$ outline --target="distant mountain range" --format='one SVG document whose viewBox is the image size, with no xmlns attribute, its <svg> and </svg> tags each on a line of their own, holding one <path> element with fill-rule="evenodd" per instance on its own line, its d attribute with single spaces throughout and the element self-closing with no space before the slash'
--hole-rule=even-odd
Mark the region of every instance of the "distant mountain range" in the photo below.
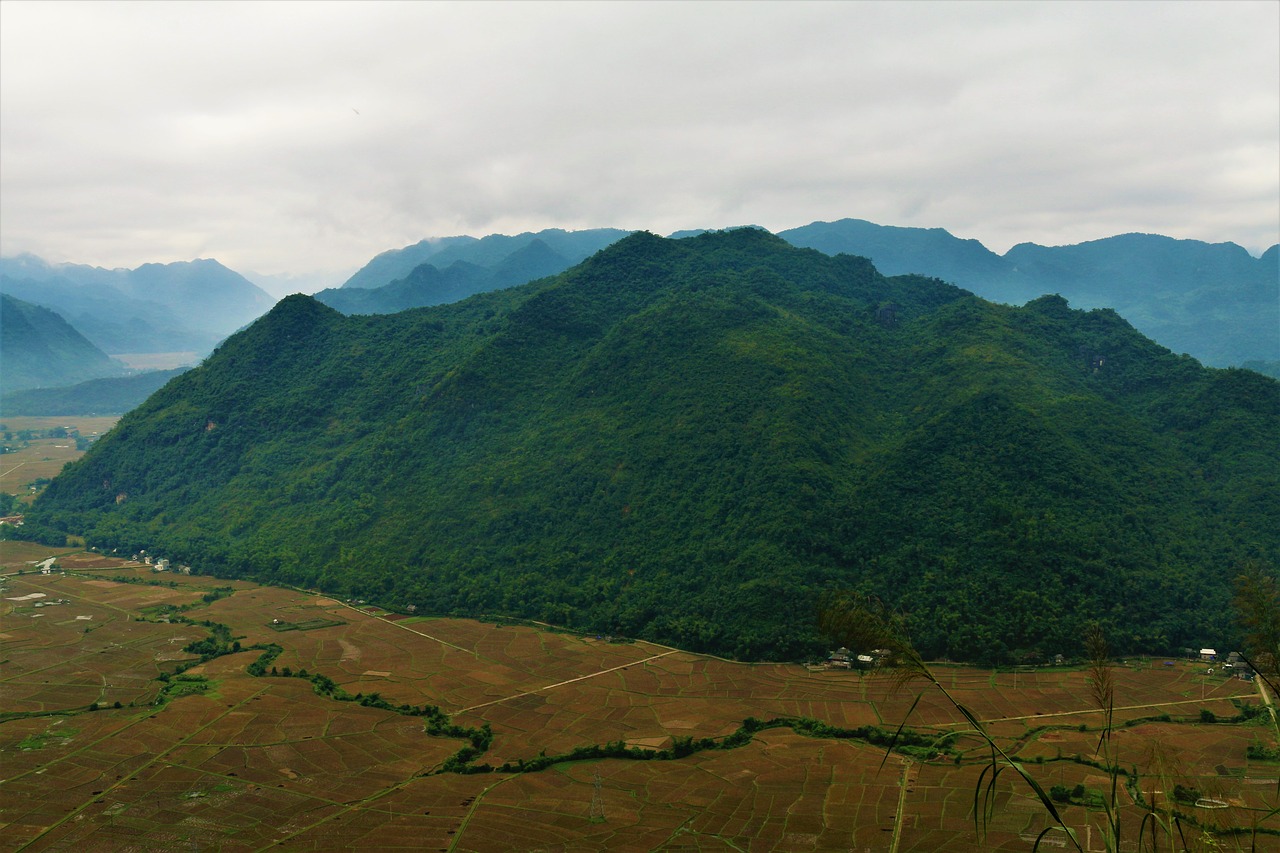
<svg viewBox="0 0 1280 853">
<path fill-rule="evenodd" d="M 206 354 L 221 340 L 267 311 L 276 300 L 242 276 L 213 260 L 144 265 L 134 269 L 109 269 L 75 264 L 50 264 L 30 254 L 0 259 L 0 292 L 56 311 L 98 348 L 109 354 L 184 351 Z"/>
<path fill-rule="evenodd" d="M 847 219 L 836 222 L 819 222 L 778 233 L 791 244 L 834 254 L 841 252 L 869 257 L 884 274 L 914 273 L 945 279 L 990 300 L 1018 305 L 1048 293 L 1059 293 L 1076 308 L 1113 308 L 1147 336 L 1178 353 L 1187 352 L 1209 366 L 1235 366 L 1250 360 L 1274 361 L 1280 359 L 1280 250 L 1274 245 L 1258 259 L 1234 243 L 1213 244 L 1146 234 L 1126 234 L 1069 246 L 1046 247 L 1031 243 L 1018 244 L 1000 257 L 977 241 L 956 238 L 944 230 L 883 226 L 861 220 Z"/>
<path fill-rule="evenodd" d="M 954 283 L 992 301 L 1018 305 L 1046 294 L 1059 293 L 1077 308 L 1112 307 L 1144 333 L 1176 352 L 1187 352 L 1210 366 L 1236 366 L 1248 361 L 1280 361 L 1280 255 L 1276 246 L 1257 259 L 1238 246 L 1139 234 L 1122 235 L 1072 246 L 1048 247 L 1024 242 L 1001 257 L 975 240 L 956 238 L 945 230 L 886 226 L 852 218 L 835 222 L 817 222 L 777 234 L 794 245 L 869 258 L 885 274 L 915 273 Z M 378 255 L 341 287 L 316 293 L 316 299 L 347 314 L 392 313 L 410 308 L 439 304 L 560 272 L 629 233 L 610 228 L 571 232 L 554 229 L 512 236 L 454 237 L 429 240 Z M 690 229 L 671 236 L 686 237 L 702 232 Z"/>
<path fill-rule="evenodd" d="M 1047 247 L 1025 242 L 998 256 L 975 240 L 958 239 L 945 230 L 885 226 L 853 218 L 785 230 L 778 235 L 794 245 L 869 258 L 886 274 L 914 273 L 958 284 L 987 299 L 1017 305 L 1049 293 L 1059 293 L 1077 308 L 1113 307 L 1140 331 L 1177 353 L 1186 352 L 1210 366 L 1244 365 L 1269 375 L 1280 373 L 1280 251 L 1274 246 L 1257 259 L 1238 246 L 1139 234 L 1122 235 L 1071 246 Z M 266 311 L 274 299 L 242 276 L 211 260 L 111 270 L 73 264 L 53 265 L 29 255 L 0 259 L 0 291 L 55 310 L 90 341 L 107 353 L 189 351 L 205 354 L 221 339 Z M 457 301 L 477 293 L 499 290 L 560 273 L 630 233 L 604 228 L 573 231 L 554 229 L 511 235 L 437 237 L 376 256 L 341 287 L 319 291 L 315 299 L 346 314 L 382 314 Z M 288 290 L 290 278 L 276 276 L 271 286 Z M 685 237 L 703 232 L 689 229 L 672 236 Z"/>
<path fill-rule="evenodd" d="M 347 314 L 381 314 L 456 301 L 474 294 L 509 287 L 561 272 L 631 232 L 614 229 L 594 229 L 570 232 L 557 228 L 511 236 L 494 234 L 483 238 L 455 237 L 426 240 L 404 248 L 381 253 L 356 273 L 341 287 L 321 291 L 314 295 L 321 302 Z"/>
<path fill-rule="evenodd" d="M 1246 370 L 1212 370 L 1149 341 L 1112 310 L 1073 311 L 1060 296 L 1039 297 L 1020 308 L 994 304 L 932 277 L 882 275 L 864 258 L 797 248 L 764 231 L 745 229 L 674 240 L 636 232 L 557 276 L 444 305 L 373 317 L 347 317 L 307 296 L 290 296 L 195 368 L 171 380 L 56 478 L 27 514 L 26 534 L 61 543 L 70 534 L 130 553 L 142 548 L 208 572 L 311 587 L 432 614 L 506 614 L 747 658 L 799 658 L 825 650 L 814 626 L 815 602 L 825 589 L 850 587 L 901 608 L 918 647 L 928 656 L 980 661 L 1028 661 L 1077 652 L 1085 624 L 1100 621 L 1116 651 L 1163 651 L 1236 641 L 1230 582 L 1242 560 L 1280 561 L 1280 382 Z"/>
<path fill-rule="evenodd" d="M 89 341 L 54 311 L 15 298 L 6 294 L 0 294 L 0 394 L 29 389 L 72 384 L 97 377 L 120 376 L 127 372 L 125 365 L 112 359 Z"/>
<path fill-rule="evenodd" d="M 496 234 L 480 238 L 465 236 L 426 239 L 410 246 L 381 253 L 354 274 L 341 287 L 373 289 L 405 277 L 417 266 L 427 262 L 442 271 L 458 261 L 492 270 L 499 267 L 513 255 L 535 241 L 542 242 L 550 253 L 566 265 L 560 270 L 576 264 L 600 249 L 617 241 L 631 232 L 611 227 L 576 231 L 548 229 L 511 236 Z"/>
</svg>

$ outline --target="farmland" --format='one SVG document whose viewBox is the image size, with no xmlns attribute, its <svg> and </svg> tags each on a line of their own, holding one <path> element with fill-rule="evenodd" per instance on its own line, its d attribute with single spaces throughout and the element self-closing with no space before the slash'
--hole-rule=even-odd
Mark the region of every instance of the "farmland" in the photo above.
<svg viewBox="0 0 1280 853">
<path fill-rule="evenodd" d="M 0 457 L 0 492 L 23 495 L 34 481 L 53 479 L 67 463 L 83 455 L 83 447 L 77 447 L 76 434 L 90 441 L 107 432 L 117 421 L 118 417 L 5 417 L 0 427 L 13 437 L 5 442 L 11 450 Z M 57 431 L 57 437 L 50 435 L 51 431 Z"/>
<path fill-rule="evenodd" d="M 1028 850 L 1048 819 L 1030 790 L 1002 774 L 987 835 L 979 843 L 970 811 L 987 750 L 938 691 L 894 690 L 887 676 L 786 664 L 741 664 L 644 642 L 555 632 L 538 626 L 409 616 L 302 591 L 170 573 L 85 552 L 0 542 L 4 589 L 0 597 L 0 847 L 15 850 L 289 849 L 562 850 Z M 1260 827 L 1256 849 L 1280 849 L 1280 821 L 1273 816 L 1280 762 L 1249 759 L 1250 745 L 1274 751 L 1276 737 L 1253 684 L 1209 674 L 1201 663 L 1137 659 L 1113 663 L 1120 817 L 1134 838 L 1146 803 L 1181 813 L 1191 850 L 1209 837 L 1227 849 L 1249 849 L 1255 838 L 1230 831 Z M 1000 672 L 936 664 L 938 679 L 1042 785 L 1102 793 L 1110 782 L 1098 752 L 1102 716 L 1092 705 L 1084 668 L 1062 667 Z M 1088 849 L 1100 851 L 1103 814 L 1084 798 L 1059 807 Z M 909 713 L 915 746 L 888 753 L 867 732 L 892 732 Z M 1175 785 L 1224 808 L 1171 802 Z M 48 556 L 58 557 L 50 575 L 33 567 Z"/>
</svg>

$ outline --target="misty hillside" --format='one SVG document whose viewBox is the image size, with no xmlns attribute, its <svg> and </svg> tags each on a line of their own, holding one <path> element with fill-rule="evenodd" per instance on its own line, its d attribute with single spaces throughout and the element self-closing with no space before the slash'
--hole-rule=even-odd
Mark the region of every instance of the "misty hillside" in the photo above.
<svg viewBox="0 0 1280 853">
<path fill-rule="evenodd" d="M 221 339 L 252 321 L 270 308 L 274 301 L 269 295 L 237 273 L 212 260 L 143 265 L 135 269 L 108 269 L 74 264 L 50 264 L 30 254 L 0 259 L 0 291 L 55 310 L 106 353 L 193 351 L 203 354 L 211 350 Z"/>
<path fill-rule="evenodd" d="M 346 314 L 380 314 L 457 301 L 473 294 L 510 287 L 561 272 L 571 266 L 570 262 L 539 239 L 534 239 L 508 255 L 490 269 L 464 260 L 455 260 L 442 270 L 431 263 L 420 264 L 404 277 L 378 288 L 364 288 L 348 286 L 323 290 L 314 295 L 317 300 Z"/>
<path fill-rule="evenodd" d="M 563 271 L 631 232 L 610 228 L 576 231 L 550 229 L 513 235 L 494 234 L 481 238 L 466 236 L 427 239 L 401 249 L 381 253 L 349 278 L 341 287 L 372 290 L 406 277 L 419 265 L 427 262 L 442 272 L 459 261 L 495 272 L 506 263 L 521 264 L 517 254 L 536 241 L 557 258 L 557 268 L 544 271 L 517 281 L 508 274 L 500 276 L 507 286 Z"/>
<path fill-rule="evenodd" d="M 0 398 L 0 414 L 8 416 L 87 416 L 120 415 L 138 406 L 168 381 L 190 368 L 183 367 L 167 370 L 148 371 L 129 376 L 92 379 L 74 384 L 6 392 Z"/>
<path fill-rule="evenodd" d="M 28 515 L 28 533 L 54 542 L 71 533 L 102 546 L 162 553 L 208 572 L 302 585 L 438 614 L 508 614 L 750 658 L 803 656 L 821 648 L 813 625 L 815 598 L 833 585 L 877 594 L 906 611 L 917 642 L 927 655 L 972 660 L 1028 660 L 1076 650 L 1084 623 L 1100 619 L 1116 649 L 1162 650 L 1231 640 L 1230 582 L 1239 560 L 1280 558 L 1280 383 L 1249 371 L 1208 369 L 1149 341 L 1112 311 L 1078 311 L 1056 296 L 1017 308 L 993 304 L 932 278 L 882 276 L 865 259 L 798 249 L 763 231 L 743 230 L 672 241 L 638 232 L 553 279 L 393 315 L 347 317 L 306 296 L 291 297 L 155 394 L 53 482 Z"/>
<path fill-rule="evenodd" d="M 977 242 L 954 237 L 945 230 L 883 226 L 861 220 L 847 219 L 836 222 L 817 222 L 778 234 L 793 244 L 835 254 L 840 252 L 868 257 L 886 274 L 918 273 L 948 280 L 988 299 L 1018 305 L 1048 293 L 1061 294 L 1076 308 L 1112 307 L 1145 334 L 1177 352 L 1185 352 L 1212 366 L 1234 366 L 1250 360 L 1280 360 L 1280 263 L 1275 246 L 1258 259 L 1233 243 L 1213 244 L 1154 235 L 1126 234 L 1069 246 L 1046 247 L 1031 243 L 1018 244 L 1001 257 Z"/>
<path fill-rule="evenodd" d="M 54 311 L 22 301 L 6 294 L 0 294 L 0 396 L 22 390 L 72 384 L 96 377 L 119 376 L 126 372 L 125 365 L 113 360 L 89 341 Z"/>
</svg>

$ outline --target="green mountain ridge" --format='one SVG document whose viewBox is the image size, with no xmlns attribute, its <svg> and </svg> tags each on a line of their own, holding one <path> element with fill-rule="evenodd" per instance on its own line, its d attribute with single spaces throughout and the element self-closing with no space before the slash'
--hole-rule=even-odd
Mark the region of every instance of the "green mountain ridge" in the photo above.
<svg viewBox="0 0 1280 853">
<path fill-rule="evenodd" d="M 635 233 L 558 276 L 444 305 L 379 316 L 346 316 L 307 297 L 291 296 L 196 367 L 168 383 L 56 479 L 28 513 L 28 533 L 53 540 L 72 533 L 104 547 L 145 548 L 214 573 L 302 585 L 437 613 L 514 615 L 747 658 L 796 658 L 819 650 L 813 607 L 824 588 L 853 587 L 901 606 L 926 654 L 972 660 L 1021 660 L 1075 650 L 1085 622 L 1101 620 L 1117 649 L 1158 651 L 1232 640 L 1229 581 L 1242 558 L 1280 558 L 1280 383 L 1249 371 L 1207 369 L 1146 339 L 1111 310 L 1078 311 L 1052 295 L 1018 308 L 993 304 L 933 278 L 881 276 L 867 259 L 794 248 L 768 232 L 747 229 L 673 240 Z"/>
<path fill-rule="evenodd" d="M 96 347 L 53 310 L 0 293 L 0 394 L 72 383 L 99 377 L 116 376 L 126 373 L 127 368 Z"/>
</svg>

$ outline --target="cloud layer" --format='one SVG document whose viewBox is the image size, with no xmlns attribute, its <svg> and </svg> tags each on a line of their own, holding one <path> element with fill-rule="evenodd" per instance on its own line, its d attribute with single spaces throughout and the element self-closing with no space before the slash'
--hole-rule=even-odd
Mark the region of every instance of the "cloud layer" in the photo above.
<svg viewBox="0 0 1280 853">
<path fill-rule="evenodd" d="M 212 256 L 237 269 L 295 273 L 356 267 L 377 252 L 429 236 L 608 226 L 657 231 L 756 223 L 775 230 L 847 215 L 895 225 L 940 226 L 1002 251 L 1015 242 L 1070 243 L 1134 230 L 1242 244 L 1256 253 L 1280 237 L 1280 5 L 1273 3 L 766 3 L 646 4 L 34 3 L 8 0 L 0 6 L 0 251 L 112 266 Z"/>
</svg>

